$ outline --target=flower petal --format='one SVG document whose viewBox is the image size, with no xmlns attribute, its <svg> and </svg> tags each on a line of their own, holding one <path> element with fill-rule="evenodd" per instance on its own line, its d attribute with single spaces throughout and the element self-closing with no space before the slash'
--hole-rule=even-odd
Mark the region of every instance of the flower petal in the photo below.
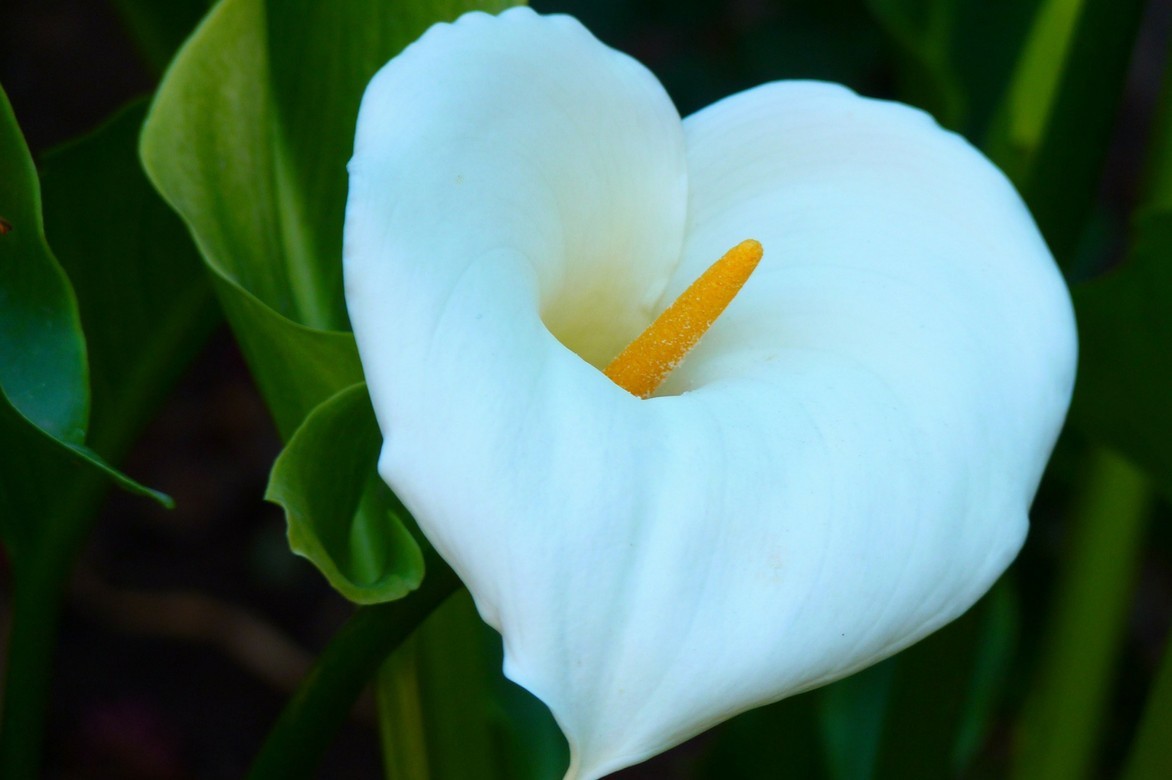
<svg viewBox="0 0 1172 780">
<path fill-rule="evenodd" d="M 468 586 L 483 617 L 504 635 L 507 674 L 547 702 L 572 746 L 570 777 L 594 778 L 647 758 L 738 712 L 841 677 L 911 643 L 966 609 L 1011 561 L 1025 532 L 1026 512 L 1069 397 L 1075 347 L 1069 301 L 1046 251 L 1012 187 L 970 147 L 910 109 L 864 100 L 827 85 L 771 85 L 722 102 L 687 121 L 687 189 L 680 126 L 660 88 L 643 69 L 598 43 L 573 22 L 514 10 L 495 19 L 475 14 L 433 30 L 375 77 L 360 113 L 346 230 L 346 284 L 351 315 L 385 442 L 379 469 Z M 638 401 L 596 371 L 706 264 L 745 237 L 762 240 L 767 257 L 736 300 L 656 398 Z"/>
<path fill-rule="evenodd" d="M 606 362 L 642 330 L 680 255 L 686 206 L 686 173 L 679 115 L 656 79 L 633 59 L 603 46 L 572 17 L 540 17 L 525 7 L 494 16 L 469 12 L 453 24 L 437 24 L 378 73 L 365 94 L 358 121 L 346 228 L 347 274 L 358 275 L 366 263 L 383 263 L 363 250 L 380 245 L 392 256 L 431 261 L 429 270 L 449 284 L 494 253 L 509 252 L 532 271 L 546 326 L 583 357 L 598 365 Z M 349 308 L 365 317 L 364 295 L 383 295 L 366 284 L 347 287 Z"/>
</svg>

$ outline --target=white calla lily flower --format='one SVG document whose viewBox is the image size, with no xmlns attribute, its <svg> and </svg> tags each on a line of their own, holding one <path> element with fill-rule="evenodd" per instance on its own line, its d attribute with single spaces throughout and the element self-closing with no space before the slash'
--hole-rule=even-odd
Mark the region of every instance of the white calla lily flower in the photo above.
<svg viewBox="0 0 1172 780">
<path fill-rule="evenodd" d="M 433 28 L 376 74 L 359 114 L 345 231 L 346 296 L 375 411 L 386 439 L 379 470 L 469 588 L 484 619 L 504 636 L 506 674 L 547 703 L 572 746 L 569 778 L 589 780 L 648 758 L 739 712 L 828 683 L 891 655 L 963 613 L 1014 559 L 1026 532 L 1029 507 L 1068 407 L 1077 355 L 1070 296 L 1027 211 L 1006 178 L 966 142 L 908 106 L 862 98 L 840 86 L 811 82 L 776 82 L 732 96 L 682 121 L 658 81 L 634 60 L 601 44 L 573 19 L 516 9 L 496 17 L 475 13 Z M 760 264 L 711 329 L 649 399 L 638 398 L 601 370 L 720 256 L 747 238 L 764 247 Z"/>
</svg>

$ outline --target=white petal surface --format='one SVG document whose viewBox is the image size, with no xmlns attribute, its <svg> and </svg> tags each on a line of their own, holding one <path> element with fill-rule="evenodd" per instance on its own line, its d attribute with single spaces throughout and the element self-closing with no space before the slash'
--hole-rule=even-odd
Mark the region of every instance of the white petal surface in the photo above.
<svg viewBox="0 0 1172 780">
<path fill-rule="evenodd" d="M 1026 513 L 1069 400 L 1075 349 L 1069 297 L 1013 188 L 976 152 L 917 112 L 816 83 L 777 84 L 742 93 L 681 122 L 655 80 L 635 62 L 602 46 L 573 21 L 520 10 L 438 26 L 375 76 L 360 112 L 346 229 L 346 295 L 376 411 L 386 437 L 380 470 L 473 593 L 483 617 L 504 635 L 507 673 L 547 702 L 572 744 L 571 776 L 591 779 L 646 758 L 739 711 L 830 681 L 892 653 L 955 617 L 982 594 L 1015 555 L 1026 529 Z M 752 280 L 656 398 L 640 402 L 612 384 L 597 370 L 714 259 L 743 238 L 760 239 L 767 253 Z"/>
</svg>

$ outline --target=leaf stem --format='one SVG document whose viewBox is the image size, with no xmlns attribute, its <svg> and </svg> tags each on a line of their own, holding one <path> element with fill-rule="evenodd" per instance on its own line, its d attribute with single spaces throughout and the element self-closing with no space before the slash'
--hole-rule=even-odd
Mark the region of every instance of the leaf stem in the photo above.
<svg viewBox="0 0 1172 780">
<path fill-rule="evenodd" d="M 1025 182 L 1019 182 L 1024 197 L 1060 265 L 1067 268 L 1094 201 L 1134 45 L 1146 3 L 1142 0 L 1085 0 L 1049 116 Z"/>
<path fill-rule="evenodd" d="M 70 561 L 51 561 L 54 551 L 52 545 L 46 545 L 49 554 L 12 559 L 10 608 L 12 618 L 4 683 L 2 716 L 0 720 L 0 776 L 9 780 L 30 780 L 40 776 L 44 725 L 54 654 L 62 593 Z"/>
<path fill-rule="evenodd" d="M 1091 452 L 1084 489 L 1075 498 L 1069 552 L 1059 580 L 1056 598 L 1035 679 L 1017 728 L 1018 742 L 1013 777 L 1022 780 L 1071 780 L 1091 776 L 1100 735 L 1099 722 L 1109 692 L 1116 658 L 1125 628 L 1127 609 L 1153 494 L 1144 476 L 1128 462 L 1105 449 Z"/>
<path fill-rule="evenodd" d="M 1168 737 L 1172 732 L 1172 641 L 1167 641 L 1161 665 L 1150 691 L 1143 715 L 1129 754 L 1124 771 L 1119 775 L 1125 780 L 1158 780 L 1172 776 L 1172 751 L 1169 747 Z"/>
<path fill-rule="evenodd" d="M 248 776 L 252 780 L 291 780 L 314 777 L 318 765 L 358 696 L 389 654 L 407 638 L 437 606 L 458 589 L 460 582 L 448 566 L 430 549 L 425 557 L 426 575 L 419 590 L 402 600 L 373 606 L 361 607 L 334 637 L 281 715 L 258 754 Z"/>
</svg>

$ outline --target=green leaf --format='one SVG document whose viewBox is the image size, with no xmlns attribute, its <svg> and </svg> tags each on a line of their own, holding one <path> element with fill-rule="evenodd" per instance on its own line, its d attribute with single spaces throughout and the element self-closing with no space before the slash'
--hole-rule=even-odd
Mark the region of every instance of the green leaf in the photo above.
<svg viewBox="0 0 1172 780">
<path fill-rule="evenodd" d="M 42 166 L 45 229 L 56 254 L 74 284 L 88 346 L 92 411 L 88 440 L 95 450 L 115 461 L 124 456 L 138 429 L 150 419 L 167 389 L 193 358 L 219 319 L 212 290 L 195 249 L 181 222 L 153 191 L 140 168 L 136 147 L 146 107 L 142 100 L 119 113 L 93 135 L 48 154 Z"/>
<path fill-rule="evenodd" d="M 513 3 L 448 0 L 426 3 L 389 3 L 377 0 L 321 4 L 307 0 L 225 0 L 216 6 L 181 50 L 164 79 L 143 131 L 142 156 L 152 182 L 187 222 L 217 282 L 217 291 L 283 435 L 289 437 L 307 413 L 328 397 L 362 379 L 345 312 L 341 288 L 341 231 L 347 184 L 345 166 L 351 150 L 359 100 L 373 72 L 432 23 L 474 8 L 498 9 Z"/>
<path fill-rule="evenodd" d="M 61 317 L 71 324 L 66 352 L 76 360 L 82 333 L 77 328 L 77 306 L 88 336 L 93 403 L 89 440 L 104 457 L 118 459 L 147 420 L 173 378 L 186 365 L 214 321 L 213 302 L 196 255 L 180 223 L 152 191 L 137 163 L 136 138 L 143 113 L 141 105 L 125 112 L 92 135 L 47 159 L 44 176 L 44 226 L 72 280 L 78 303 L 65 282 L 67 308 Z M 106 463 L 80 444 L 55 439 L 0 398 L 0 532 L 10 547 L 12 570 L 12 626 L 7 657 L 5 708 L 0 733 L 0 776 L 17 779 L 37 777 L 45 700 L 52 677 L 52 648 L 61 592 L 111 473 Z M 19 171 L 32 171 L 26 152 L 8 113 L 1 132 L 6 140 L 2 180 L 10 187 L 19 180 L 25 199 L 37 196 L 36 179 L 8 177 L 15 149 Z M 4 261 L 54 261 L 39 235 L 40 254 L 0 254 Z M 34 222 L 19 221 L 31 236 L 41 229 L 39 207 Z M 84 384 L 73 390 L 89 397 Z M 64 379 L 78 376 L 75 368 Z"/>
<path fill-rule="evenodd" d="M 265 498 L 281 506 L 286 511 L 289 543 L 294 552 L 310 560 L 342 595 L 358 604 L 371 604 L 399 599 L 418 586 L 423 574 L 422 552 L 399 518 L 408 516 L 377 474 L 376 465 L 382 439 L 363 383 L 339 392 L 309 414 L 274 464 Z"/>
<path fill-rule="evenodd" d="M 1144 213 L 1136 220 L 1135 241 L 1128 261 L 1122 267 L 1073 290 L 1080 335 L 1080 371 L 1071 412 L 1072 423 L 1096 440 L 1119 449 L 1147 471 L 1168 496 L 1172 486 L 1172 354 L 1169 350 L 1172 336 L 1172 211 L 1161 210 Z"/>
<path fill-rule="evenodd" d="M 364 380 L 353 336 L 347 332 L 320 330 L 300 324 L 280 314 L 231 279 L 220 274 L 212 267 L 214 285 L 225 313 L 283 438 L 287 441 L 312 410 L 341 390 Z"/>
<path fill-rule="evenodd" d="M 86 347 L 73 288 L 46 242 L 41 212 L 41 192 L 33 163 L 5 94 L 0 89 L 0 219 L 5 220 L 0 238 L 0 404 L 5 404 L 54 442 L 130 491 L 146 495 L 169 507 L 171 499 L 130 479 L 109 464 L 85 443 L 90 401 Z M 38 521 L 48 509 L 29 496 L 36 488 L 13 480 L 0 493 L 0 536 L 14 546 L 29 544 L 41 533 Z M 0 470 L 6 482 L 27 465 L 18 463 L 24 456 L 19 447 L 6 441 L 0 452 Z M 31 431 L 20 438 L 36 437 Z"/>
<path fill-rule="evenodd" d="M 10 404 L 34 425 L 64 444 L 80 444 L 84 442 L 89 410 L 85 345 L 75 299 L 68 278 L 56 261 L 44 237 L 41 215 L 40 189 L 34 166 L 5 93 L 0 92 L 0 219 L 5 220 L 0 235 L 0 388 Z"/>
</svg>

